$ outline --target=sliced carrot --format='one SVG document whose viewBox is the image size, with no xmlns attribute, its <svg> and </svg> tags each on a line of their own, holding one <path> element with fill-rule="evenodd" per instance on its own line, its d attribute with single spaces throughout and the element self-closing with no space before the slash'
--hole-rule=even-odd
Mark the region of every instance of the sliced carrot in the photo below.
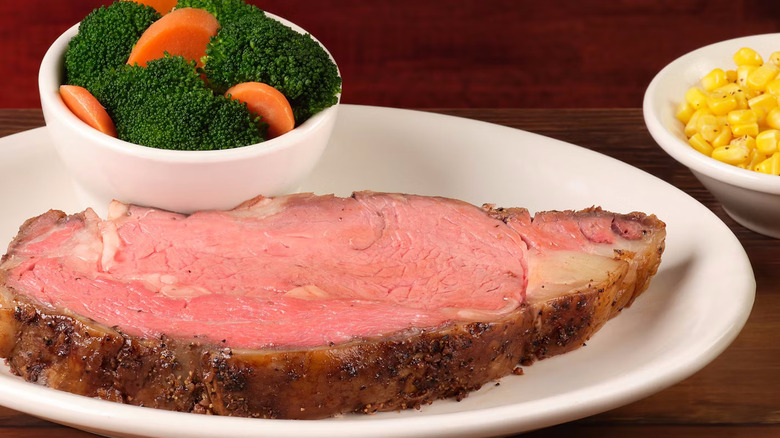
<svg viewBox="0 0 780 438">
<path fill-rule="evenodd" d="M 244 82 L 236 85 L 227 90 L 225 95 L 231 98 L 246 103 L 249 110 L 261 116 L 263 121 L 269 125 L 268 134 L 268 139 L 277 137 L 293 129 L 295 125 L 295 122 L 291 106 L 285 96 L 272 86 L 263 83 L 255 82 Z"/>
<path fill-rule="evenodd" d="M 129 0 L 141 4 L 152 7 L 162 15 L 165 15 L 173 10 L 177 3 L 177 0 Z"/>
<path fill-rule="evenodd" d="M 73 85 L 60 85 L 60 95 L 67 107 L 80 119 L 92 127 L 104 133 L 114 137 L 117 136 L 115 125 L 106 111 L 96 98 L 86 89 L 82 87 Z"/>
<path fill-rule="evenodd" d="M 211 37 L 216 35 L 219 25 L 217 19 L 211 14 L 203 9 L 191 8 L 176 9 L 155 22 L 143 33 L 131 52 L 127 64 L 145 66 L 148 61 L 163 57 L 165 52 L 174 55 L 180 55 L 190 60 L 197 60 L 198 66 L 202 66 L 201 60 L 205 55 L 206 47 Z"/>
</svg>

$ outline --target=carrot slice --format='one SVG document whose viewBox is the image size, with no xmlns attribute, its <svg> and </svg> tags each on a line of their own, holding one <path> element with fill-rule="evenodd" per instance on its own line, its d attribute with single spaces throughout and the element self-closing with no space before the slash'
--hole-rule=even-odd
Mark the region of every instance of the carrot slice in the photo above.
<svg viewBox="0 0 780 438">
<path fill-rule="evenodd" d="M 104 133 L 114 137 L 117 136 L 115 125 L 106 111 L 96 98 L 87 90 L 83 87 L 72 85 L 60 85 L 60 95 L 67 107 L 80 119 L 92 127 Z"/>
<path fill-rule="evenodd" d="M 162 15 L 165 15 L 173 10 L 177 3 L 177 0 L 129 0 L 137 3 L 152 7 Z"/>
<path fill-rule="evenodd" d="M 261 116 L 263 121 L 269 125 L 268 134 L 268 139 L 277 137 L 293 129 L 295 125 L 294 117 L 291 106 L 285 96 L 272 86 L 263 83 L 255 82 L 244 82 L 236 85 L 227 90 L 225 95 L 231 98 L 246 103 L 249 110 Z"/>
<path fill-rule="evenodd" d="M 174 10 L 152 24 L 141 36 L 131 52 L 127 64 L 145 66 L 148 61 L 163 57 L 165 52 L 175 56 L 180 55 L 190 60 L 197 60 L 198 66 L 202 67 L 201 59 L 205 56 L 206 47 L 211 37 L 216 35 L 219 25 L 217 19 L 211 14 L 203 9 L 191 8 L 183 8 Z"/>
</svg>

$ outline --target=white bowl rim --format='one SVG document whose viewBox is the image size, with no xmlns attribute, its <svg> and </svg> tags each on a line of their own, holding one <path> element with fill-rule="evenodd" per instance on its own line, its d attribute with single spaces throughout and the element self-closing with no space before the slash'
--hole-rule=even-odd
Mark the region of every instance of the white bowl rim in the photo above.
<svg viewBox="0 0 780 438">
<path fill-rule="evenodd" d="M 732 185 L 756 191 L 774 194 L 780 194 L 780 177 L 744 169 L 715 160 L 693 149 L 690 145 L 673 134 L 665 127 L 653 107 L 659 97 L 658 92 L 661 81 L 673 70 L 689 63 L 695 59 L 701 59 L 702 53 L 712 50 L 720 46 L 737 45 L 749 46 L 758 39 L 772 39 L 780 41 L 780 33 L 771 33 L 735 38 L 714 43 L 694 50 L 676 59 L 663 68 L 652 80 L 646 90 L 643 102 L 643 114 L 648 130 L 659 146 L 675 159 L 693 171 Z M 675 103 L 669 102 L 670 106 Z"/>
<path fill-rule="evenodd" d="M 296 143 L 300 137 L 304 136 L 326 122 L 328 118 L 335 117 L 342 93 L 337 94 L 337 103 L 317 113 L 291 131 L 279 137 L 250 145 L 226 149 L 199 151 L 163 149 L 139 145 L 106 135 L 91 127 L 73 114 L 59 97 L 58 90 L 62 82 L 61 61 L 69 42 L 78 32 L 80 21 L 61 34 L 49 47 L 42 60 L 38 77 L 40 99 L 55 116 L 62 119 L 74 129 L 81 130 L 86 137 L 116 152 L 143 158 L 165 162 L 213 163 L 237 160 L 269 154 Z M 308 34 L 321 46 L 336 65 L 339 76 L 338 65 L 332 55 L 323 44 L 308 32 L 296 24 L 277 15 L 264 11 L 267 16 L 281 22 L 299 32 Z"/>
</svg>

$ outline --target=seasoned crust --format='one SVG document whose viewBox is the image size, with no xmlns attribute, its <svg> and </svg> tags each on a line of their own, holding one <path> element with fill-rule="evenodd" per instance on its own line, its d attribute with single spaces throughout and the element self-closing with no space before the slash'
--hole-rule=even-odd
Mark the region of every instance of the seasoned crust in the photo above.
<svg viewBox="0 0 780 438">
<path fill-rule="evenodd" d="M 529 301 L 508 316 L 493 322 L 457 323 L 431 330 L 410 330 L 383 338 L 362 340 L 340 345 L 302 350 L 233 350 L 214 345 L 164 338 L 140 339 L 64 311 L 57 311 L 34 304 L 7 288 L 0 287 L 0 351 L 13 372 L 27 380 L 74 393 L 129 404 L 188 412 L 270 418 L 313 419 L 349 412 L 369 413 L 417 407 L 442 398 L 463 396 L 489 382 L 512 373 L 516 367 L 579 348 L 609 319 L 617 314 L 646 289 L 659 264 L 664 242 L 664 225 L 653 216 L 634 216 L 654 237 L 642 253 L 617 252 L 615 268 L 596 281 L 554 297 Z M 593 214 L 592 209 L 575 214 Z"/>
</svg>

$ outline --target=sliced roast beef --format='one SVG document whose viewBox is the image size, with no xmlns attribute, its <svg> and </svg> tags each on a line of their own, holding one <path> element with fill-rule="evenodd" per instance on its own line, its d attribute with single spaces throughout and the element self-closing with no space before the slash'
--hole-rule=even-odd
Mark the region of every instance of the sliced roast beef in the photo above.
<svg viewBox="0 0 780 438">
<path fill-rule="evenodd" d="M 244 348 L 285 347 L 313 347 L 390 333 L 410 327 L 434 327 L 453 320 L 492 320 L 517 308 L 524 298 L 527 279 L 525 245 L 510 227 L 470 204 L 434 198 L 380 194 L 357 194 L 352 198 L 318 197 L 307 195 L 257 199 L 229 212 L 201 212 L 189 216 L 114 203 L 109 220 L 102 221 L 91 211 L 62 219 L 55 212 L 34 222 L 35 234 L 19 236 L 3 266 L 7 285 L 50 307 L 63 307 L 134 336 L 155 337 L 163 334 Z"/>
<path fill-rule="evenodd" d="M 620 215 L 596 209 L 531 214 L 523 209 L 480 208 L 452 199 L 360 191 L 349 198 L 305 194 L 250 200 L 233 210 L 199 212 L 188 216 L 114 202 L 105 221 L 89 210 L 70 216 L 54 210 L 25 223 L 0 264 L 0 352 L 17 375 L 55 388 L 121 402 L 182 411 L 277 418 L 319 418 L 345 412 L 372 412 L 417 406 L 443 397 L 460 396 L 512 371 L 517 365 L 577 348 L 610 318 L 645 290 L 660 261 L 665 236 L 664 225 L 654 217 L 638 213 Z"/>
</svg>

